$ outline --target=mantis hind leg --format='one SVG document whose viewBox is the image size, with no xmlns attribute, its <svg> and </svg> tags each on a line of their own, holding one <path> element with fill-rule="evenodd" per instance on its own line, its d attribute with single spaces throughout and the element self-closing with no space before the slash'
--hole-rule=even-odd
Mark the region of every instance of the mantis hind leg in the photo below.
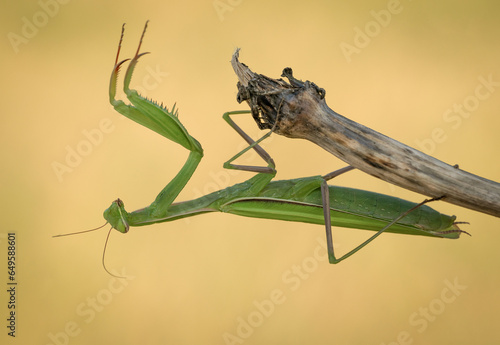
<svg viewBox="0 0 500 345">
<path fill-rule="evenodd" d="M 334 254 L 333 241 L 331 230 L 330 200 L 329 193 L 329 188 L 326 181 L 341 174 L 354 169 L 353 167 L 349 166 L 323 176 L 323 181 L 321 187 L 323 207 L 324 213 L 327 242 L 327 246 L 329 261 L 332 264 L 336 264 L 346 259 L 354 254 L 371 242 L 389 228 L 403 218 L 426 203 L 439 200 L 443 198 L 443 196 L 425 200 L 402 213 L 381 229 L 365 241 L 344 255 L 337 259 Z"/>
<path fill-rule="evenodd" d="M 323 211 L 327 243 L 328 256 L 330 264 L 335 264 L 346 258 L 344 256 L 339 259 L 336 259 L 334 252 L 332 231 L 331 230 L 331 224 L 330 201 L 330 194 L 329 187 L 327 181 L 356 168 L 352 167 L 353 166 L 348 166 L 332 172 L 326 175 L 322 176 L 321 189 Z M 349 254 L 351 255 L 355 253 Z"/>
</svg>

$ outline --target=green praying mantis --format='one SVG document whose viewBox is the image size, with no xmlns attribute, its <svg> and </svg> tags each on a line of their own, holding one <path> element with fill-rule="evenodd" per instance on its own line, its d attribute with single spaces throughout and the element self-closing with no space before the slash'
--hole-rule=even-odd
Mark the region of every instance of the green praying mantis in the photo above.
<svg viewBox="0 0 500 345">
<path fill-rule="evenodd" d="M 326 229 L 328 258 L 330 263 L 335 264 L 351 256 L 384 232 L 455 239 L 465 232 L 459 228 L 455 217 L 442 214 L 424 204 L 435 199 L 425 200 L 419 204 L 380 194 L 351 188 L 332 186 L 327 185 L 327 181 L 354 168 L 347 167 L 326 175 L 275 181 L 276 169 L 273 158 L 258 144 L 273 132 L 271 131 L 255 142 L 232 120 L 231 116 L 249 113 L 249 111 L 226 112 L 222 118 L 250 145 L 225 163 L 223 168 L 246 170 L 257 174 L 246 181 L 189 201 L 174 202 L 193 174 L 203 156 L 203 149 L 199 142 L 191 136 L 180 121 L 175 106 L 170 110 L 156 102 L 143 97 L 129 85 L 139 58 L 148 53 L 140 50 L 147 26 L 146 22 L 135 56 L 131 59 L 119 61 L 119 56 L 124 34 L 123 26 L 109 86 L 109 99 L 115 110 L 130 119 L 177 143 L 190 151 L 188 158 L 177 174 L 163 189 L 149 206 L 132 212 L 126 212 L 123 201 L 116 199 L 104 213 L 104 217 L 111 227 L 122 233 L 127 233 L 131 227 L 143 226 L 185 218 L 211 212 L 222 212 L 251 217 L 318 224 L 324 225 Z M 377 231 L 371 237 L 345 254 L 337 258 L 334 252 L 331 226 L 335 226 Z M 266 162 L 267 166 L 244 166 L 231 163 L 246 152 L 253 149 Z M 130 60 L 129 65 L 124 77 L 123 90 L 130 104 L 116 98 L 118 72 L 123 64 Z"/>
</svg>

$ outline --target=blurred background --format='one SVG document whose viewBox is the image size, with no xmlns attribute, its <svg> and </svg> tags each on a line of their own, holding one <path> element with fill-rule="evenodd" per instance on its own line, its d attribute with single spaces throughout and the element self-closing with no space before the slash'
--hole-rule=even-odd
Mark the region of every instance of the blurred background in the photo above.
<svg viewBox="0 0 500 345">
<path fill-rule="evenodd" d="M 187 150 L 118 115 L 108 102 L 108 87 L 122 23 L 127 23 L 121 57 L 133 56 L 146 19 L 151 20 L 141 50 L 152 52 L 139 62 L 132 84 L 149 97 L 170 106 L 176 102 L 182 123 L 205 148 L 205 157 L 178 200 L 187 200 L 250 178 L 251 173 L 224 171 L 221 164 L 243 147 L 242 140 L 220 119 L 223 112 L 247 108 L 236 103 L 236 79 L 229 61 L 235 49 L 241 47 L 240 59 L 255 71 L 277 79 L 284 67 L 292 67 L 297 78 L 312 81 L 325 89 L 328 106 L 339 113 L 446 162 L 489 179 L 500 181 L 498 150 L 500 95 L 499 3 L 492 1 L 272 1 L 213 0 L 203 1 L 91 1 L 33 0 L 1 4 L 1 157 L 2 167 L 0 247 L 2 291 L 7 291 L 7 233 L 16 233 L 17 251 L 16 338 L 7 335 L 8 294 L 1 293 L 2 343 L 45 344 L 136 343 L 159 344 L 277 344 L 470 344 L 480 338 L 483 343 L 498 343 L 498 312 L 500 305 L 500 219 L 441 202 L 430 205 L 443 213 L 456 215 L 471 235 L 454 241 L 386 234 L 340 265 L 328 265 L 323 247 L 325 230 L 320 226 L 247 218 L 224 214 L 211 214 L 131 230 L 127 235 L 111 232 L 106 258 L 107 267 L 128 279 L 116 279 L 107 274 L 100 263 L 107 230 L 54 239 L 53 235 L 89 229 L 103 224 L 102 212 L 119 196 L 130 211 L 149 205 L 186 160 Z M 346 164 L 309 142 L 272 136 L 265 146 L 276 161 L 279 179 L 325 174 Z M 331 182 L 420 202 L 424 198 L 356 171 Z M 371 232 L 334 228 L 338 251 L 345 252 L 368 237 Z M 241 118 L 240 123 L 254 138 L 263 134 L 250 119 Z M 240 158 L 246 164 L 261 164 L 254 156 Z"/>
</svg>

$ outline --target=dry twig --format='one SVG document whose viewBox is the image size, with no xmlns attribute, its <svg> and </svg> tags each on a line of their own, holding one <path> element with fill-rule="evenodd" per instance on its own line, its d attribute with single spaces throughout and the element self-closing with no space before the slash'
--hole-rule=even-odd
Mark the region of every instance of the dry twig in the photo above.
<svg viewBox="0 0 500 345">
<path fill-rule="evenodd" d="M 495 216 L 500 218 L 500 184 L 467 172 L 443 162 L 353 121 L 337 113 L 328 107 L 325 101 L 325 91 L 309 81 L 303 82 L 294 78 L 290 68 L 285 68 L 281 77 L 287 77 L 289 82 L 279 79 L 273 79 L 253 72 L 238 60 L 239 51 L 236 51 L 231 62 L 238 77 L 238 103 L 246 100 L 260 129 L 273 128 L 275 133 L 292 138 L 303 138 L 313 142 L 352 166 L 374 176 L 404 188 L 432 197 L 444 197 L 443 201 Z"/>
</svg>

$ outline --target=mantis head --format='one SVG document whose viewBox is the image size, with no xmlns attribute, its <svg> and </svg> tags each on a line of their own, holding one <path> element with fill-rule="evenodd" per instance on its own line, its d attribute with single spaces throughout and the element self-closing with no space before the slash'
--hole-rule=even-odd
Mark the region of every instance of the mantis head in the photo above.
<svg viewBox="0 0 500 345">
<path fill-rule="evenodd" d="M 104 268 L 107 273 L 114 277 L 121 278 L 126 278 L 112 273 L 106 268 L 105 261 L 105 254 L 110 233 L 113 228 L 117 230 L 122 233 L 127 233 L 129 229 L 129 225 L 127 219 L 129 214 L 125 211 L 123 202 L 119 198 L 113 202 L 109 208 L 104 211 L 104 218 L 108 221 L 103 225 L 96 228 L 73 233 L 57 235 L 52 237 L 58 237 L 71 235 L 84 233 L 100 229 L 105 226 L 109 223 L 112 227 L 109 229 L 104 246 L 103 254 L 102 259 L 102 264 Z"/>
<path fill-rule="evenodd" d="M 123 202 L 119 198 L 118 200 L 113 201 L 110 207 L 105 210 L 103 216 L 112 227 L 122 233 L 127 233 L 129 230 L 129 225 L 127 219 L 129 214 L 125 211 Z"/>
</svg>

